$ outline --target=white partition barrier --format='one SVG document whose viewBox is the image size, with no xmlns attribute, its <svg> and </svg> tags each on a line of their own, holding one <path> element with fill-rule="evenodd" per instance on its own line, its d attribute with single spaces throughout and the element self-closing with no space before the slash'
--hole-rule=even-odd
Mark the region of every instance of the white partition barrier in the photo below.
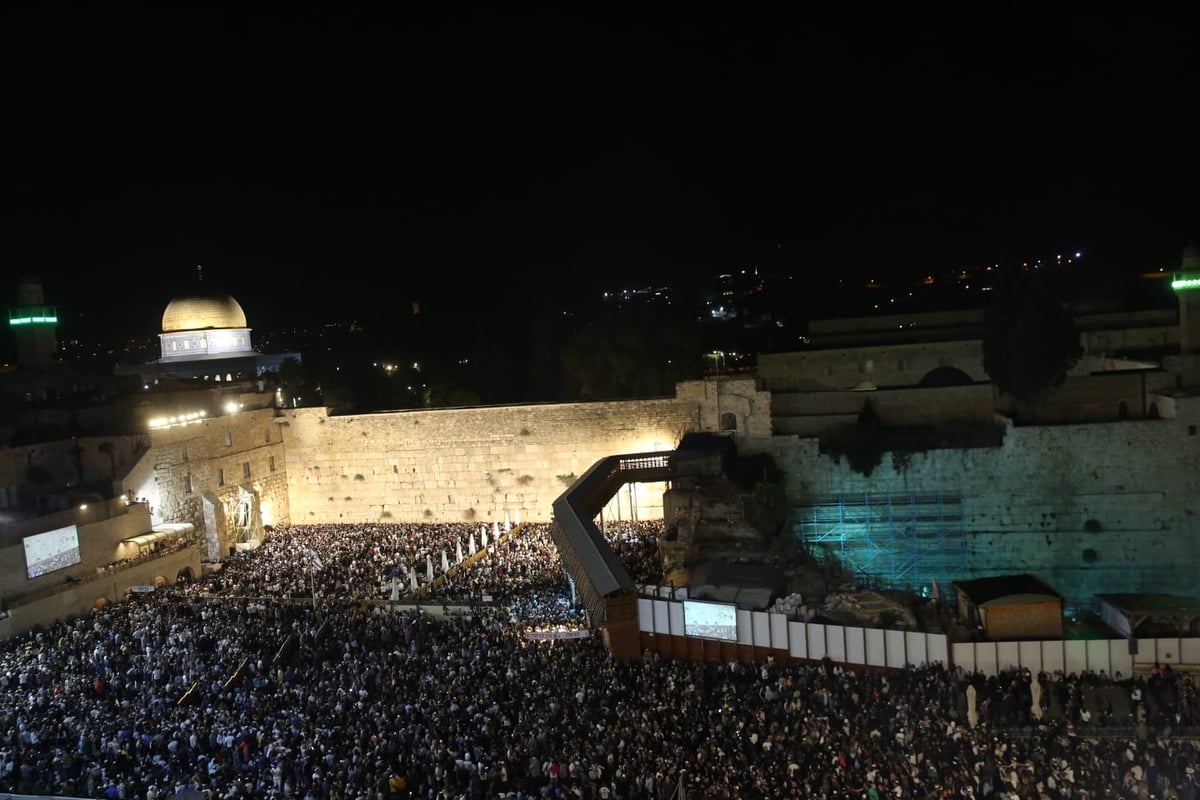
<svg viewBox="0 0 1200 800">
<path fill-rule="evenodd" d="M 846 657 L 846 663 L 861 665 L 866 664 L 866 649 L 864 629 L 860 627 L 848 627 L 844 629 Z"/>
<path fill-rule="evenodd" d="M 654 630 L 656 634 L 670 634 L 669 613 L 670 602 L 663 600 L 654 600 Z"/>
<path fill-rule="evenodd" d="M 1133 656 L 1129 651 L 1129 644 L 1127 640 L 1109 640 L 1109 663 L 1110 675 L 1116 676 L 1119 672 L 1123 679 L 1134 675 L 1134 663 Z"/>
<path fill-rule="evenodd" d="M 806 623 L 806 629 L 808 648 L 808 658 L 813 659 L 822 659 L 827 656 L 827 652 L 825 638 L 825 625 L 814 623 Z"/>
<path fill-rule="evenodd" d="M 906 663 L 916 666 L 921 666 L 929 663 L 927 655 L 927 637 L 925 633 L 914 631 L 906 631 L 905 638 Z"/>
<path fill-rule="evenodd" d="M 939 663 L 947 667 L 951 665 L 949 649 L 949 638 L 944 634 L 930 634 L 926 636 L 926 647 L 927 659 L 929 664 Z"/>
<path fill-rule="evenodd" d="M 903 631 L 888 629 L 884 631 L 886 662 L 886 666 L 899 669 L 906 666 L 905 637 Z"/>
<path fill-rule="evenodd" d="M 638 610 L 639 628 L 641 632 L 648 633 L 654 633 L 654 609 L 653 605 L 654 601 L 649 597 L 638 597 Z"/>
<path fill-rule="evenodd" d="M 865 629 L 866 661 L 867 665 L 882 667 L 887 665 L 887 658 L 885 638 L 883 630 L 871 628 L 872 629 Z"/>
<path fill-rule="evenodd" d="M 753 633 L 751 612 L 748 610 L 738 609 L 736 613 L 737 633 L 737 644 L 748 645 L 753 645 Z"/>
<path fill-rule="evenodd" d="M 826 656 L 837 663 L 847 663 L 845 636 L 845 628 L 840 626 L 825 626 Z"/>
<path fill-rule="evenodd" d="M 946 634 L 927 634 L 922 632 L 820 624 L 791 620 L 784 614 L 738 609 L 736 615 L 738 644 L 787 651 L 791 657 L 812 660 L 828 658 L 838 663 L 899 669 L 938 663 L 988 675 L 997 675 L 1009 669 L 1027 669 L 1032 673 L 1082 673 L 1087 671 L 1125 678 L 1154 664 L 1200 665 L 1200 638 L 1169 637 L 1137 640 L 1138 654 L 1130 654 L 1128 639 L 1002 641 L 998 642 L 950 642 Z M 685 636 L 682 598 L 686 596 L 686 588 L 643 586 L 637 604 L 639 629 L 645 633 Z M 676 599 L 662 599 L 664 590 Z"/>
<path fill-rule="evenodd" d="M 1086 645 L 1088 669 L 1098 674 L 1112 675 L 1109 644 L 1107 640 L 1087 640 Z"/>
<path fill-rule="evenodd" d="M 1020 667 L 1020 653 L 1019 642 L 1004 641 L 996 643 L 996 666 L 999 671 L 1003 671 Z"/>
<path fill-rule="evenodd" d="M 788 625 L 789 637 L 789 656 L 796 658 L 808 658 L 808 655 L 806 623 L 790 621 Z"/>
<path fill-rule="evenodd" d="M 769 614 L 771 642 L 770 646 L 774 649 L 783 650 L 789 650 L 788 620 L 785 614 Z"/>
<path fill-rule="evenodd" d="M 1018 660 L 1021 667 L 1029 670 L 1033 675 L 1037 675 L 1042 669 L 1043 661 L 1041 643 L 1040 641 L 1023 641 L 1018 643 Z"/>
<path fill-rule="evenodd" d="M 975 644 L 975 653 L 976 669 L 980 672 L 986 675 L 991 676 L 999 674 L 997 650 L 995 643 L 989 642 L 980 642 Z"/>
<path fill-rule="evenodd" d="M 1157 663 L 1162 664 L 1176 664 L 1181 663 L 1179 655 L 1181 649 L 1179 644 L 1181 639 L 1175 638 L 1162 638 L 1154 640 L 1155 645 L 1153 649 L 1157 657 Z"/>
<path fill-rule="evenodd" d="M 1042 670 L 1048 673 L 1052 674 L 1060 670 L 1065 672 L 1065 659 L 1064 642 L 1056 640 L 1041 642 L 1041 648 Z"/>
<path fill-rule="evenodd" d="M 954 643 L 951 647 L 951 653 L 954 665 L 960 667 L 968 673 L 972 673 L 978 671 L 975 647 L 975 643 L 966 642 L 964 643 Z"/>
<path fill-rule="evenodd" d="M 1081 640 L 1070 640 L 1064 642 L 1065 670 L 1066 674 L 1081 674 L 1088 670 L 1086 642 Z"/>
<path fill-rule="evenodd" d="M 757 647 L 771 647 L 770 615 L 765 612 L 753 612 L 752 616 L 753 632 L 753 644 Z"/>
<path fill-rule="evenodd" d="M 685 636 L 685 625 L 683 607 L 682 603 L 674 602 L 669 604 L 669 631 L 672 635 L 681 636 Z"/>
</svg>

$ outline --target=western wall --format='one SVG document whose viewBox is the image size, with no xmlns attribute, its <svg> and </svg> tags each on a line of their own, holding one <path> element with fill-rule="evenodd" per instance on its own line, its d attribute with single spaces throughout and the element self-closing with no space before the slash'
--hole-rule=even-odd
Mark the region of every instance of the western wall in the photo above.
<svg viewBox="0 0 1200 800">
<path fill-rule="evenodd" d="M 1001 446 L 910 453 L 897 460 L 886 456 L 868 478 L 818 450 L 817 438 L 771 434 L 770 397 L 745 378 L 720 387 L 720 412 L 714 381 L 681 384 L 674 399 L 437 410 L 329 417 L 323 409 L 288 410 L 281 419 L 291 523 L 332 522 L 549 520 L 552 500 L 576 477 L 605 455 L 674 449 L 684 432 L 717 429 L 721 416 L 735 415 L 738 452 L 770 454 L 785 472 L 792 531 L 803 536 L 814 507 L 856 508 L 861 518 L 841 523 L 824 554 L 850 553 L 866 569 L 861 541 L 869 539 L 875 567 L 904 579 L 912 589 L 928 588 L 935 577 L 946 590 L 949 581 L 998 574 L 1033 572 L 1061 591 L 1069 604 L 1087 604 L 1094 593 L 1153 591 L 1191 594 L 1200 580 L 1200 542 L 1196 525 L 1200 399 L 1156 397 L 1164 418 L 1077 425 L 1006 427 Z M 616 497 L 605 512 L 611 518 L 655 518 L 661 515 L 662 486 L 640 486 Z M 929 518 L 950 508 L 952 520 Z"/>
</svg>

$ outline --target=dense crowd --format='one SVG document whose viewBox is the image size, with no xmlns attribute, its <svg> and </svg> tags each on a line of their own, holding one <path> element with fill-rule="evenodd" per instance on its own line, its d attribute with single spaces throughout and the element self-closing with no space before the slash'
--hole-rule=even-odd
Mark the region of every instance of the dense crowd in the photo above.
<svg viewBox="0 0 1200 800">
<path fill-rule="evenodd" d="M 531 630 L 552 625 L 586 631 L 545 525 L 524 525 L 488 539 L 487 547 L 442 571 L 440 552 L 455 553 L 472 531 L 454 525 L 312 525 L 277 530 L 257 551 L 238 555 L 195 584 L 149 594 L 0 643 L 0 790 L 133 800 L 163 800 L 188 787 L 214 799 L 343 800 L 539 798 L 649 800 L 680 798 L 980 798 L 1174 798 L 1200 800 L 1198 739 L 1187 736 L 1200 721 L 1200 704 L 1190 675 L 1165 668 L 1133 680 L 1100 675 L 967 674 L 935 664 L 890 671 L 853 671 L 829 662 L 754 664 L 611 658 L 598 635 L 534 641 Z M 638 579 L 654 582 L 660 523 L 606 525 L 605 532 Z M 386 601 L 413 570 L 438 573 L 421 585 L 423 597 L 434 604 L 466 603 L 467 613 L 445 615 Z"/>
</svg>

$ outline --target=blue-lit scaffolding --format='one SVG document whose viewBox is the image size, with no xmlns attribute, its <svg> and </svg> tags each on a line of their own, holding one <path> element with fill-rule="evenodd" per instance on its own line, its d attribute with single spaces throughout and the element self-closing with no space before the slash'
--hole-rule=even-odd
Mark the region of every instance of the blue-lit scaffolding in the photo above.
<svg viewBox="0 0 1200 800">
<path fill-rule="evenodd" d="M 961 495 L 896 493 L 835 496 L 815 499 L 794 509 L 794 533 L 806 551 L 821 562 L 835 561 L 845 570 L 851 571 L 860 585 L 881 589 L 908 590 L 928 595 L 936 590 L 944 597 L 949 596 L 951 581 L 968 576 L 965 519 Z"/>
</svg>

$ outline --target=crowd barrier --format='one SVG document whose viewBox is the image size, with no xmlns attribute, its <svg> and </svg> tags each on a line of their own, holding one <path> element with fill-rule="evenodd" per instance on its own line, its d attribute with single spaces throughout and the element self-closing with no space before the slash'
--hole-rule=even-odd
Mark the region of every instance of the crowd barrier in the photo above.
<svg viewBox="0 0 1200 800">
<path fill-rule="evenodd" d="M 686 630 L 684 608 L 687 590 L 683 588 L 641 586 L 638 601 L 638 623 L 644 639 L 652 643 L 659 637 L 669 637 L 670 643 L 661 643 L 655 648 L 670 655 L 698 658 L 752 658 L 762 655 L 775 655 L 804 660 L 829 660 L 853 666 L 894 669 L 936 663 L 993 676 L 1013 668 L 1024 668 L 1033 672 L 1092 673 L 1128 677 L 1159 664 L 1191 668 L 1200 667 L 1200 637 L 1076 640 L 951 642 L 946 634 L 872 627 L 835 625 L 794 619 L 782 613 L 736 609 L 735 626 L 723 639 L 695 636 Z"/>
</svg>

